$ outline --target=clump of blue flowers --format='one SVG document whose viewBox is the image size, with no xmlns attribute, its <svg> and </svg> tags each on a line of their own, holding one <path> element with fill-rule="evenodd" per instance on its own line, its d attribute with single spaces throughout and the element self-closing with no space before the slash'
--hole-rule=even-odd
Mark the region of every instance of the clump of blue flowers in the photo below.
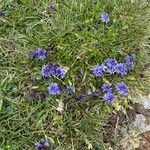
<svg viewBox="0 0 150 150">
<path fill-rule="evenodd" d="M 118 62 L 114 59 L 107 59 L 104 63 L 104 64 L 106 68 L 106 72 L 111 73 L 109 74 L 114 74 L 116 71 L 117 65 L 118 67 Z"/>
<path fill-rule="evenodd" d="M 121 75 L 126 75 L 128 71 L 127 66 L 128 65 L 124 64 L 121 63 L 117 65 L 116 69 L 116 73 L 120 74 Z"/>
<path fill-rule="evenodd" d="M 130 55 L 132 56 L 127 56 L 125 59 L 125 63 L 128 70 L 130 70 L 134 67 L 134 63 L 136 59 L 136 55 L 134 54 Z"/>
<path fill-rule="evenodd" d="M 31 59 L 36 58 L 40 60 L 44 60 L 48 55 L 48 52 L 43 48 L 38 48 L 38 49 L 30 52 L 29 55 Z"/>
<path fill-rule="evenodd" d="M 125 62 L 123 63 L 119 63 L 117 60 L 113 59 L 106 59 L 104 63 L 100 65 L 99 64 L 93 67 L 92 72 L 93 70 L 93 75 L 96 77 L 100 77 L 104 75 L 104 73 L 113 74 L 126 75 L 128 72 L 129 71 L 134 67 L 135 60 L 136 58 L 135 54 L 133 54 L 131 55 L 129 57 L 129 55 L 125 58 Z"/>
<path fill-rule="evenodd" d="M 54 76 L 60 78 L 64 78 L 66 73 L 66 72 L 62 67 L 57 64 L 53 63 L 52 64 L 51 62 L 47 64 L 42 66 L 41 73 L 42 76 L 45 77 L 50 77 Z"/>
<path fill-rule="evenodd" d="M 5 14 L 4 13 L 1 9 L 0 11 L 0 17 L 4 17 Z"/>
<path fill-rule="evenodd" d="M 125 57 L 125 62 L 123 63 L 118 62 L 116 59 L 113 59 L 109 58 L 105 60 L 103 64 L 98 64 L 93 67 L 92 71 L 94 76 L 97 77 L 101 77 L 105 75 L 106 74 L 117 74 L 122 76 L 127 74 L 134 66 L 134 65 L 136 58 L 135 54 L 133 54 Z M 56 77 L 56 79 L 62 79 L 65 77 L 66 73 L 65 69 L 62 68 L 59 64 L 51 62 L 48 63 L 43 65 L 41 71 L 41 75 L 46 78 L 49 77 Z M 112 84 L 110 83 L 105 83 L 107 84 L 103 84 L 101 88 L 104 94 L 103 99 L 107 104 L 112 104 L 115 98 L 115 93 L 114 95 Z M 51 82 L 48 86 L 47 90 L 48 94 L 53 95 L 59 95 L 62 93 L 63 89 L 56 82 Z M 48 55 L 48 54 L 44 49 L 40 48 L 36 50 L 31 52 L 30 53 L 30 58 L 32 55 L 32 58 L 37 58 L 41 60 L 45 59 Z M 87 94 L 82 93 L 77 96 L 77 99 L 83 100 L 87 98 L 92 96 L 97 97 L 99 97 L 101 93 L 100 89 L 96 89 L 92 91 L 90 89 L 87 93 Z M 119 82 L 115 87 L 116 90 L 120 95 L 125 96 L 128 92 L 129 88 L 128 87 L 124 82 Z M 69 85 L 66 86 L 66 90 L 68 94 L 72 94 L 74 91 L 74 90 L 73 86 L 69 84 Z M 46 99 L 47 95 L 45 92 L 38 94 L 39 99 Z M 34 94 L 36 93 L 31 93 L 28 95 L 29 99 L 35 99 L 38 97 Z"/>
</svg>

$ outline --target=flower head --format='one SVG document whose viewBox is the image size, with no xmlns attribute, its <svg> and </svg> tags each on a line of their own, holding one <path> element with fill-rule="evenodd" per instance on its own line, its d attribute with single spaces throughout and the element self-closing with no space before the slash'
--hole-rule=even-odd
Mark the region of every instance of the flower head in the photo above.
<svg viewBox="0 0 150 150">
<path fill-rule="evenodd" d="M 106 68 L 106 72 L 111 73 L 109 74 L 114 74 L 116 71 L 117 65 L 118 67 L 118 62 L 114 59 L 106 59 L 106 62 L 105 60 L 104 64 Z"/>
<path fill-rule="evenodd" d="M 48 54 L 46 50 L 42 48 L 38 48 L 38 49 L 34 51 L 30 51 L 29 54 L 30 58 L 34 59 L 32 58 L 38 58 L 40 60 L 44 60 L 48 55 Z"/>
<path fill-rule="evenodd" d="M 47 64 L 42 66 L 41 73 L 43 77 L 48 77 L 55 76 L 59 78 L 64 78 L 66 73 L 66 71 L 61 67 L 57 64 L 53 63 L 51 63 L 51 62 Z"/>
<path fill-rule="evenodd" d="M 61 93 L 61 91 L 57 83 L 52 82 L 52 84 L 51 82 L 49 86 L 48 87 L 48 93 L 52 95 L 56 95 Z"/>
<path fill-rule="evenodd" d="M 128 70 L 126 64 L 120 64 L 122 63 L 118 64 L 117 68 L 116 66 L 116 71 L 117 73 L 122 75 L 126 75 Z"/>
<path fill-rule="evenodd" d="M 0 17 L 4 17 L 4 13 L 1 9 L 0 12 Z"/>
<path fill-rule="evenodd" d="M 68 85 L 67 88 L 67 90 L 68 94 L 74 93 L 73 92 L 73 86 L 72 85 Z"/>
<path fill-rule="evenodd" d="M 76 99 L 79 100 L 85 100 L 85 99 L 87 96 L 86 95 L 82 93 L 82 94 L 77 95 Z"/>
<path fill-rule="evenodd" d="M 103 12 L 101 15 L 101 21 L 104 23 L 108 23 L 110 21 L 109 16 L 107 12 Z"/>
<path fill-rule="evenodd" d="M 29 58 L 33 59 L 36 58 L 36 55 L 35 51 L 30 51 L 29 54 Z"/>
<path fill-rule="evenodd" d="M 45 148 L 48 148 L 50 146 L 47 140 L 46 140 L 42 142 L 44 143 L 43 144 Z"/>
<path fill-rule="evenodd" d="M 45 77 L 51 77 L 49 76 L 53 75 L 53 73 L 50 68 L 49 65 L 43 65 L 41 71 L 42 76 Z"/>
<path fill-rule="evenodd" d="M 45 148 L 45 150 L 49 148 L 50 146 L 47 140 L 42 140 L 44 141 L 40 141 L 40 142 L 35 144 L 36 148 L 36 150 L 44 150 Z"/>
<path fill-rule="evenodd" d="M 32 92 L 28 93 L 28 96 L 29 100 L 37 99 L 36 98 L 37 96 L 35 92 Z"/>
<path fill-rule="evenodd" d="M 131 70 L 134 66 L 134 64 L 136 57 L 135 53 L 134 55 L 133 53 L 130 57 L 129 54 L 125 59 L 125 63 L 128 70 Z"/>
<path fill-rule="evenodd" d="M 108 104 L 110 104 L 114 101 L 115 97 L 115 95 L 111 92 L 107 92 L 109 93 L 105 93 L 103 97 L 104 101 Z"/>
<path fill-rule="evenodd" d="M 97 64 L 99 65 L 94 66 L 92 70 L 94 75 L 94 76 L 99 77 L 103 75 L 103 70 L 104 70 L 102 65 Z"/>
<path fill-rule="evenodd" d="M 127 94 L 129 89 L 127 85 L 123 82 L 119 82 L 121 83 L 118 83 L 115 87 L 117 91 L 118 91 L 120 95 L 126 95 Z"/>
<path fill-rule="evenodd" d="M 100 92 L 97 88 L 93 93 L 94 96 L 97 97 L 100 95 Z"/>
<path fill-rule="evenodd" d="M 112 92 L 112 84 L 103 84 L 102 87 L 103 92 L 108 93 L 108 92 Z"/>
<path fill-rule="evenodd" d="M 62 78 L 64 78 L 66 73 L 66 71 L 61 67 L 57 67 L 55 71 L 55 76 Z"/>
<path fill-rule="evenodd" d="M 47 96 L 47 94 L 43 92 L 39 94 L 39 98 L 42 100 L 45 100 Z"/>
</svg>

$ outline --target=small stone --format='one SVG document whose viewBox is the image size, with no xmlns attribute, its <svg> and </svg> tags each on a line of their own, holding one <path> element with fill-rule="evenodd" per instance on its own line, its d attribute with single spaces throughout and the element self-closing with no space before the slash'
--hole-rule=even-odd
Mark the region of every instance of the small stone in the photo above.
<svg viewBox="0 0 150 150">
<path fill-rule="evenodd" d="M 145 109 L 150 109 L 150 99 L 148 97 L 143 100 L 143 105 Z"/>
<path fill-rule="evenodd" d="M 140 130 L 142 133 L 150 130 L 150 122 L 148 121 L 150 118 L 147 118 L 141 114 L 137 114 L 135 120 L 134 124 L 136 128 Z"/>
</svg>

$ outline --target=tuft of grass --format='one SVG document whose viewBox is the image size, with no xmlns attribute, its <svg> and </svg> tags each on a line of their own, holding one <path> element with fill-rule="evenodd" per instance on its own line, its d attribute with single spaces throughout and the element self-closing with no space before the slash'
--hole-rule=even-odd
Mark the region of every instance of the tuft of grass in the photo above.
<svg viewBox="0 0 150 150">
<path fill-rule="evenodd" d="M 148 2 L 132 2 L 128 0 L 123 1 L 107 0 L 95 1 L 97 0 L 85 0 L 81 1 L 77 0 L 59 0 L 50 2 L 49 0 L 13 0 L 9 1 L 5 0 L 0 2 L 0 8 L 4 11 L 5 15 L 0 21 L 0 96 L 0 149 L 6 150 L 34 149 L 35 142 L 45 138 L 50 142 L 51 148 L 56 150 L 60 149 L 63 150 L 96 149 L 101 150 L 106 149 L 103 139 L 103 126 L 108 117 L 112 112 L 117 110 L 117 106 L 120 105 L 124 108 L 128 107 L 131 97 L 123 98 L 118 96 L 116 101 L 112 106 L 108 106 L 102 102 L 102 97 L 96 98 L 80 102 L 75 100 L 75 98 L 64 93 L 61 97 L 49 97 L 44 101 L 37 100 L 33 101 L 28 100 L 27 95 L 28 92 L 34 90 L 38 92 L 47 90 L 47 86 L 53 79 L 43 80 L 40 75 L 41 66 L 47 62 L 52 61 L 60 64 L 68 70 L 66 78 L 62 81 L 57 81 L 66 85 L 71 82 L 79 93 L 83 88 L 86 92 L 90 88 L 98 88 L 103 83 L 108 81 L 114 84 L 120 81 L 126 82 L 130 87 L 131 94 L 134 89 L 145 90 L 148 86 L 148 78 L 141 79 L 139 74 L 149 59 L 149 54 L 145 49 L 143 37 L 147 34 L 148 12 Z M 127 54 L 135 53 L 136 47 L 140 47 L 141 51 L 137 55 L 137 60 L 134 70 L 130 72 L 128 76 L 123 77 L 117 76 L 105 76 L 96 80 L 91 73 L 91 67 L 97 63 L 103 63 L 106 58 L 114 58 L 122 62 L 124 58 Z M 51 54 L 47 59 L 42 62 L 36 61 L 32 61 L 28 59 L 28 52 L 39 47 L 43 47 Z M 111 21 L 107 24 L 103 24 L 100 20 L 100 14 L 104 11 L 108 11 Z M 64 104 L 64 111 L 60 113 L 56 111 L 57 103 L 56 99 L 61 99 Z M 29 81 L 33 77 L 35 77 L 37 85 L 32 85 Z M 49 6 L 53 4 L 57 9 L 52 11 Z M 83 75 L 80 74 L 81 68 L 83 71 Z"/>
</svg>

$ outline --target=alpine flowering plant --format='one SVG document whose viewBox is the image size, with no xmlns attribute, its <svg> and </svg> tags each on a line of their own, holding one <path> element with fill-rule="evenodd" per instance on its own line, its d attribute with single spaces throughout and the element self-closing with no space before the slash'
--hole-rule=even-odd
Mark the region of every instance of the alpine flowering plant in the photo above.
<svg viewBox="0 0 150 150">
<path fill-rule="evenodd" d="M 134 85 L 138 85 L 139 80 L 138 75 L 143 64 L 141 56 L 144 55 L 139 39 L 140 39 L 142 27 L 137 30 L 136 26 L 141 23 L 136 22 L 142 19 L 137 17 L 139 16 L 138 12 L 141 6 L 137 8 L 130 3 L 129 5 L 124 5 L 119 1 L 109 1 L 109 3 L 96 1 L 66 1 L 58 1 L 52 5 L 43 3 L 42 0 L 38 2 L 40 9 L 35 6 L 32 15 L 22 19 L 20 23 L 24 22 L 23 26 L 27 25 L 27 18 L 29 23 L 26 41 L 21 38 L 22 45 L 30 43 L 26 49 L 36 49 L 28 53 L 29 57 L 28 62 L 32 62 L 29 70 L 25 70 L 28 66 L 20 68 L 21 73 L 29 74 L 35 78 L 35 84 L 26 85 L 24 93 L 28 96 L 24 106 L 20 110 L 25 108 L 27 109 L 20 113 L 24 117 L 27 112 L 31 117 L 31 129 L 36 135 L 32 141 L 36 141 L 40 138 L 48 139 L 53 144 L 49 146 L 48 141 L 41 141 L 31 146 L 38 150 L 53 149 L 80 149 L 87 149 L 86 144 L 93 149 L 99 149 L 100 144 L 96 137 L 101 136 L 101 126 L 107 118 L 107 115 L 118 108 L 122 110 L 130 98 L 129 94 L 133 92 Z M 72 137 L 72 132 L 80 131 L 81 135 L 73 134 L 73 141 L 67 137 Z M 2 21 L 7 18 L 9 14 L 4 7 L 6 17 L 2 17 Z M 27 30 L 16 30 L 19 36 Z M 29 138 L 24 134 L 25 139 Z M 87 137 L 82 139 L 78 137 Z M 33 18 L 30 22 L 30 17 Z M 46 11 L 43 11 L 45 7 Z"/>
</svg>

